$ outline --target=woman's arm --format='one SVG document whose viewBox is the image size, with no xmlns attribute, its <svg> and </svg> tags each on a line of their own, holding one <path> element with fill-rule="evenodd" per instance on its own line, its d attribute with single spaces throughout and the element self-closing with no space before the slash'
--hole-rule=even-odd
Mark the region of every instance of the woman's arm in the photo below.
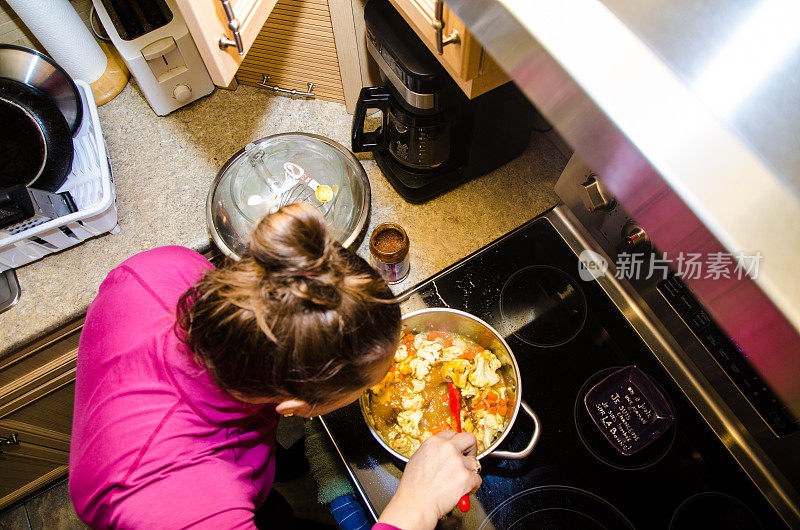
<svg viewBox="0 0 800 530">
<path fill-rule="evenodd" d="M 476 458 L 477 444 L 475 437 L 470 433 L 456 433 L 452 431 L 444 431 L 428 438 L 412 456 L 405 469 L 396 493 L 381 515 L 378 522 L 394 526 L 403 530 L 426 530 L 433 529 L 440 518 L 451 510 L 465 493 L 473 492 L 482 484 L 478 472 L 480 468 Z"/>
</svg>

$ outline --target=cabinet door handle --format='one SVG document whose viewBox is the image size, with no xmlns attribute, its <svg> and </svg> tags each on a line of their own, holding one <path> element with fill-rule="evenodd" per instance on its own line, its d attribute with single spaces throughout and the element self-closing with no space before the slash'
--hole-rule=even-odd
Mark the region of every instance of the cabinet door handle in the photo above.
<svg viewBox="0 0 800 530">
<path fill-rule="evenodd" d="M 240 56 L 245 55 L 244 51 L 243 42 L 239 31 L 240 27 L 240 23 L 235 16 L 228 0 L 220 0 L 220 2 L 227 18 L 228 24 L 228 28 L 232 31 L 233 40 L 228 39 L 226 35 L 221 36 L 219 40 L 219 46 L 221 50 L 231 46 L 235 46 Z"/>
<path fill-rule="evenodd" d="M 256 83 L 257 86 L 270 90 L 276 93 L 299 97 L 310 98 L 315 98 L 315 94 L 313 91 L 314 87 L 314 83 L 308 82 L 306 87 L 308 87 L 306 92 L 301 92 L 294 89 L 288 89 L 273 85 L 268 84 L 270 76 L 266 74 L 262 74 L 262 80 L 260 83 Z"/>
<path fill-rule="evenodd" d="M 2 449 L 4 446 L 17 445 L 21 444 L 18 438 L 18 433 L 13 433 L 6 437 L 0 437 L 0 454 L 4 454 Z"/>
<path fill-rule="evenodd" d="M 452 30 L 454 31 L 445 38 L 443 34 L 444 27 L 443 16 L 443 9 L 444 5 L 443 0 L 436 0 L 435 7 L 435 18 L 432 24 L 436 32 L 436 41 L 435 41 L 437 52 L 441 55 L 445 46 L 449 44 L 460 43 L 460 36 L 457 30 Z"/>
</svg>

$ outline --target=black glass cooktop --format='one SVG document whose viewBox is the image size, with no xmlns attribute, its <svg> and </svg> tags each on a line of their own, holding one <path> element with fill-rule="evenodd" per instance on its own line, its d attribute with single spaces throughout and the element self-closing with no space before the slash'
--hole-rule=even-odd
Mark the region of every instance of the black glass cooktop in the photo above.
<svg viewBox="0 0 800 530">
<path fill-rule="evenodd" d="M 614 528 L 680 529 L 685 528 L 783 528 L 782 522 L 685 398 L 597 283 L 582 280 L 578 273 L 578 260 L 546 218 L 531 221 L 420 285 L 414 298 L 424 306 L 457 308 L 472 313 L 495 327 L 508 342 L 520 366 L 523 399 L 538 413 L 543 431 L 533 454 L 522 460 L 483 458 L 483 485 L 475 495 L 470 512 L 451 514 L 448 527 L 497 529 Z M 674 414 L 673 424 L 653 442 L 630 456 L 623 455 L 607 440 L 588 414 L 583 398 L 594 385 L 616 369 L 634 365 L 644 372 L 664 395 Z M 380 514 L 396 488 L 403 464 L 389 455 L 372 437 L 356 403 L 324 416 L 325 424 L 374 512 Z M 520 450 L 532 434 L 532 422 L 521 410 L 511 432 L 499 449 Z"/>
</svg>

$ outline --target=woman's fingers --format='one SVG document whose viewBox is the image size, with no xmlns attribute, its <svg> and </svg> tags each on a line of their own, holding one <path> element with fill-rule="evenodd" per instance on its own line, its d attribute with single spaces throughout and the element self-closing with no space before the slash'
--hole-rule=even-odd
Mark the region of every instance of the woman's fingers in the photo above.
<svg viewBox="0 0 800 530">
<path fill-rule="evenodd" d="M 469 471 L 474 473 L 479 474 L 481 470 L 481 466 L 476 456 L 469 455 L 464 457 L 463 461 L 465 466 Z"/>
<path fill-rule="evenodd" d="M 463 432 L 454 435 L 451 439 L 451 441 L 463 455 L 476 456 L 477 454 L 477 441 L 473 433 Z"/>
</svg>

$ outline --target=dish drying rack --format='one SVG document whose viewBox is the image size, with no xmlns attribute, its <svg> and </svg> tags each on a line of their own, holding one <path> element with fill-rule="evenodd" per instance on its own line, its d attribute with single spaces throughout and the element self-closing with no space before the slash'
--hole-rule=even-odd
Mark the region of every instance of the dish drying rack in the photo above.
<svg viewBox="0 0 800 530">
<path fill-rule="evenodd" d="M 81 95 L 84 116 L 79 129 L 73 137 L 74 153 L 72 168 L 65 182 L 57 191 L 70 193 L 78 209 L 73 213 L 54 219 L 29 219 L 0 230 L 0 272 L 27 264 L 80 243 L 88 239 L 108 232 L 115 234 L 119 232 L 115 194 L 106 148 L 91 87 L 83 81 L 74 80 Z"/>
</svg>

